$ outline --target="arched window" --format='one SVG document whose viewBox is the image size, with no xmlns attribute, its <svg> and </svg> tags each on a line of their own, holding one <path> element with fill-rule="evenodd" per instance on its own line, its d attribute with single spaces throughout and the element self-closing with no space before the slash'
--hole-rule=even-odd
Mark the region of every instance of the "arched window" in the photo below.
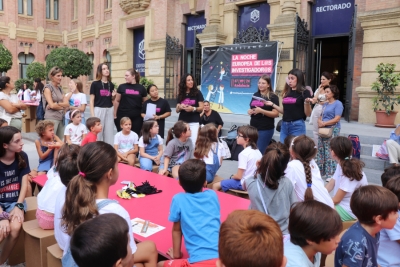
<svg viewBox="0 0 400 267">
<path fill-rule="evenodd" d="M 33 54 L 32 53 L 26 54 L 23 52 L 22 52 L 18 54 L 19 66 L 20 79 L 21 78 L 27 78 L 26 73 L 27 68 L 29 64 L 33 62 L 35 58 Z"/>
<path fill-rule="evenodd" d="M 111 57 L 110 53 L 106 50 L 104 50 L 103 54 L 104 60 L 103 62 L 107 64 L 105 65 L 107 65 L 109 69 L 110 75 L 111 77 Z"/>
<path fill-rule="evenodd" d="M 88 76 L 89 81 L 92 81 L 94 76 L 93 74 L 95 67 L 93 66 L 94 58 L 94 54 L 92 53 L 88 53 L 89 58 L 91 63 L 92 63 L 92 67 L 93 67 L 92 71 Z"/>
</svg>

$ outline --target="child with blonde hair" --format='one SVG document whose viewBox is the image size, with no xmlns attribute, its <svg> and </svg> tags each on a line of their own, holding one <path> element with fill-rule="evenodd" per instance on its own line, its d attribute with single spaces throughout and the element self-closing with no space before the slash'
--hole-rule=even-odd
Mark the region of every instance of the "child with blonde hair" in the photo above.
<svg viewBox="0 0 400 267">
<path fill-rule="evenodd" d="M 115 135 L 114 140 L 114 148 L 116 149 L 118 156 L 118 161 L 126 162 L 132 166 L 135 164 L 136 159 L 136 155 L 139 151 L 138 147 L 139 139 L 137 134 L 131 130 L 132 125 L 131 121 L 129 117 L 123 117 L 120 121 L 121 128 L 122 130 Z"/>
<path fill-rule="evenodd" d="M 222 144 L 218 142 L 218 137 L 217 128 L 211 123 L 207 124 L 200 128 L 195 147 L 194 156 L 199 159 L 206 163 L 206 177 L 207 183 L 211 183 L 214 179 L 215 175 L 222 164 L 223 157 L 226 155 Z"/>
</svg>

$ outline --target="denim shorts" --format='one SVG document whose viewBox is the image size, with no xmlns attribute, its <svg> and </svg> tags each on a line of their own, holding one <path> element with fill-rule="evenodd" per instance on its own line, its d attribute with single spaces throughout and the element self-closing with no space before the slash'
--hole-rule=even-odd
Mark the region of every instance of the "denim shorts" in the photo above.
<svg viewBox="0 0 400 267">
<path fill-rule="evenodd" d="M 8 213 L 10 213 L 14 208 L 17 203 L 18 202 L 0 202 L 0 206 L 3 210 L 4 211 Z M 26 212 L 27 207 L 25 199 L 23 202 L 24 206 L 24 211 Z"/>
</svg>

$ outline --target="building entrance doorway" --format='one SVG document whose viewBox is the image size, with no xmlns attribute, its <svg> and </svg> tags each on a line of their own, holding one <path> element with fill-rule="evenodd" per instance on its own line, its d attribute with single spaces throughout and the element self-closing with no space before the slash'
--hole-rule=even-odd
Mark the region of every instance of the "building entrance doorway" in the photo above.
<svg viewBox="0 0 400 267">
<path fill-rule="evenodd" d="M 346 91 L 348 85 L 347 80 L 348 63 L 349 43 L 349 36 L 343 36 L 341 37 L 319 38 L 314 39 L 314 60 L 312 83 L 312 87 L 314 91 L 320 86 L 320 81 L 321 73 L 325 71 L 332 73 L 336 76 L 335 83 L 334 84 L 339 88 L 340 94 L 339 99 L 345 107 L 346 97 Z"/>
</svg>

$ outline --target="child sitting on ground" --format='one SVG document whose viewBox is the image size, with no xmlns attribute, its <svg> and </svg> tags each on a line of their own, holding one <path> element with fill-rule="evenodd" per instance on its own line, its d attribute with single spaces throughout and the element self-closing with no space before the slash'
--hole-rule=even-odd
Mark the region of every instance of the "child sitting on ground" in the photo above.
<svg viewBox="0 0 400 267">
<path fill-rule="evenodd" d="M 103 214 L 85 222 L 76 228 L 71 238 L 70 247 L 73 258 L 79 267 L 97 267 L 101 266 L 108 267 L 112 267 L 116 266 L 121 267 L 131 267 L 130 263 L 132 256 L 132 252 L 130 246 L 130 239 L 134 237 L 129 235 L 129 228 L 125 220 L 121 216 L 111 213 L 109 214 Z"/>
<path fill-rule="evenodd" d="M 378 263 L 381 267 L 400 266 L 400 219 L 398 219 L 393 229 L 389 230 L 390 229 L 382 229 L 380 233 L 380 241 L 378 253 Z M 396 195 L 399 203 L 399 209 L 398 213 L 400 218 L 400 176 L 396 176 L 391 179 L 386 183 L 385 187 Z"/>
<path fill-rule="evenodd" d="M 173 240 L 173 246 L 167 253 L 173 260 L 163 261 L 158 263 L 158 267 L 167 267 L 190 266 L 204 266 L 206 265 L 215 266 L 218 256 L 218 239 L 220 224 L 220 207 L 217 195 L 213 190 L 203 190 L 207 183 L 206 178 L 206 167 L 204 162 L 196 159 L 191 159 L 184 162 L 179 169 L 179 182 L 186 193 L 179 193 L 173 197 L 168 220 L 174 223 L 172 232 Z M 188 259 L 176 260 L 182 258 L 181 246 L 183 234 L 185 245 L 189 255 Z"/>
<path fill-rule="evenodd" d="M 333 209 L 325 204 L 315 200 L 306 200 L 306 201 L 295 204 L 291 211 L 289 218 L 289 227 L 290 239 L 284 243 L 284 253 L 288 261 L 286 267 L 293 267 L 297 266 L 307 267 L 320 266 L 321 254 L 331 254 L 336 248 L 340 240 L 339 236 L 342 230 L 342 222 L 338 213 Z"/>
<path fill-rule="evenodd" d="M 131 130 L 132 125 L 131 121 L 129 117 L 122 117 L 120 121 L 120 125 L 122 130 L 115 135 L 114 140 L 114 147 L 117 152 L 118 158 L 118 162 L 127 162 L 130 166 L 134 166 L 136 159 L 136 155 L 139 151 L 138 147 L 138 143 L 139 139 L 137 134 Z"/>
<path fill-rule="evenodd" d="M 367 178 L 362 170 L 364 163 L 356 158 L 351 158 L 353 150 L 352 143 L 348 138 L 341 136 L 337 136 L 330 141 L 331 153 L 332 158 L 337 162 L 336 170 L 332 178 L 326 186 L 327 189 L 330 193 L 333 189 L 333 201 L 336 206 L 335 207 L 340 216 L 343 221 L 352 221 L 357 219 L 350 209 L 350 202 L 351 196 L 356 189 L 362 186 L 368 185 Z"/>
<path fill-rule="evenodd" d="M 206 164 L 206 177 L 207 183 L 212 183 L 216 174 L 222 163 L 223 158 L 226 154 L 223 146 L 218 140 L 218 133 L 216 128 L 213 123 L 209 123 L 200 128 L 196 142 L 194 154 L 195 157 L 205 162 Z"/>
<path fill-rule="evenodd" d="M 297 199 L 294 193 L 294 187 L 290 180 L 285 176 L 285 172 L 290 156 L 289 151 L 285 145 L 279 142 L 270 144 L 266 149 L 257 169 L 257 176 L 254 178 L 245 179 L 245 188 L 248 192 L 251 203 L 251 209 L 258 210 L 272 217 L 279 225 L 283 234 L 288 235 L 288 227 L 290 210 L 293 203 L 297 201 Z"/>
<path fill-rule="evenodd" d="M 256 128 L 252 126 L 240 126 L 237 131 L 238 132 L 237 139 L 237 144 L 243 146 L 244 150 L 239 153 L 238 160 L 238 168 L 237 173 L 233 175 L 228 179 L 213 184 L 213 190 L 219 190 L 221 189 L 225 192 L 231 189 L 240 190 L 244 190 L 243 186 L 245 179 L 250 177 L 254 177 L 257 167 L 256 162 L 260 160 L 262 156 L 261 152 L 257 149 L 258 132 Z"/>
<path fill-rule="evenodd" d="M 148 120 L 143 122 L 141 133 L 142 136 L 140 137 L 139 141 L 140 159 L 139 157 L 140 164 L 140 168 L 148 171 L 152 171 L 153 164 L 160 165 L 160 160 L 163 153 L 163 140 L 159 134 L 159 126 L 157 121 L 153 120 Z"/>
<path fill-rule="evenodd" d="M 66 143 L 80 145 L 82 141 L 85 137 L 87 133 L 87 129 L 86 126 L 81 123 L 82 119 L 80 110 L 75 110 L 71 112 L 70 113 L 70 123 L 65 127 L 64 136 L 65 134 Z"/>
<path fill-rule="evenodd" d="M 382 174 L 381 177 L 382 186 L 385 187 L 386 183 L 392 178 L 400 175 L 400 165 L 391 165 L 391 166 L 386 168 Z"/>
<path fill-rule="evenodd" d="M 386 188 L 372 185 L 366 185 L 355 190 L 351 198 L 350 205 L 351 209 L 358 220 L 343 235 L 335 254 L 335 267 L 344 266 L 350 267 L 363 266 L 377 266 L 377 254 L 380 238 L 380 231 L 383 229 L 392 229 L 397 222 L 399 201 L 395 194 Z M 324 222 L 323 226 L 327 227 Z"/>
<path fill-rule="evenodd" d="M 37 197 L 37 203 L 38 207 L 36 211 L 36 217 L 38 221 L 39 226 L 43 229 L 54 229 L 54 215 L 55 211 L 56 199 L 61 189 L 65 187 L 61 181 L 59 174 L 60 168 L 65 168 L 64 164 L 65 165 L 71 165 L 71 168 L 76 166 L 76 159 L 79 152 L 80 146 L 72 144 L 71 145 L 65 144 L 60 148 L 58 155 L 57 161 L 55 165 L 47 174 L 48 179 L 45 185 L 39 193 Z M 51 171 L 53 175 L 49 175 Z M 75 176 L 77 172 L 76 170 Z"/>
<path fill-rule="evenodd" d="M 63 145 L 63 143 L 58 136 L 54 134 L 54 123 L 49 120 L 42 120 L 44 121 L 39 121 L 35 128 L 36 132 L 38 133 L 39 137 L 35 142 L 36 147 L 39 157 L 39 165 L 37 169 L 38 175 L 44 174 L 48 172 L 53 165 L 53 163 L 57 157 L 59 148 Z"/>
<path fill-rule="evenodd" d="M 317 153 L 317 148 L 312 138 L 302 135 L 301 135 L 293 138 L 289 149 L 292 159 L 289 163 L 285 171 L 285 175 L 292 181 L 298 201 L 304 201 L 314 199 L 319 201 L 333 208 L 334 206 L 332 199 L 327 190 L 324 186 L 324 182 L 321 177 L 320 171 L 314 159 Z"/>
<path fill-rule="evenodd" d="M 193 143 L 190 138 L 191 134 L 191 130 L 188 124 L 182 121 L 177 121 L 174 125 L 168 132 L 166 146 L 163 157 L 161 158 L 161 162 L 159 170 L 159 175 L 167 175 L 169 172 L 176 180 L 178 177 L 178 171 L 181 164 L 187 160 L 191 158 L 193 150 Z"/>
<path fill-rule="evenodd" d="M 219 239 L 219 258 L 216 265 L 218 267 L 242 267 L 246 266 L 259 267 L 282 267 L 286 266 L 286 259 L 283 254 L 283 238 L 278 224 L 270 217 L 256 210 L 236 210 L 229 214 L 227 220 L 221 224 Z"/>
<path fill-rule="evenodd" d="M 86 120 L 86 126 L 89 131 L 89 132 L 82 141 L 81 146 L 83 146 L 87 144 L 87 143 L 96 142 L 97 140 L 97 134 L 101 132 L 102 131 L 102 127 L 100 119 L 96 117 L 91 117 Z"/>
</svg>

